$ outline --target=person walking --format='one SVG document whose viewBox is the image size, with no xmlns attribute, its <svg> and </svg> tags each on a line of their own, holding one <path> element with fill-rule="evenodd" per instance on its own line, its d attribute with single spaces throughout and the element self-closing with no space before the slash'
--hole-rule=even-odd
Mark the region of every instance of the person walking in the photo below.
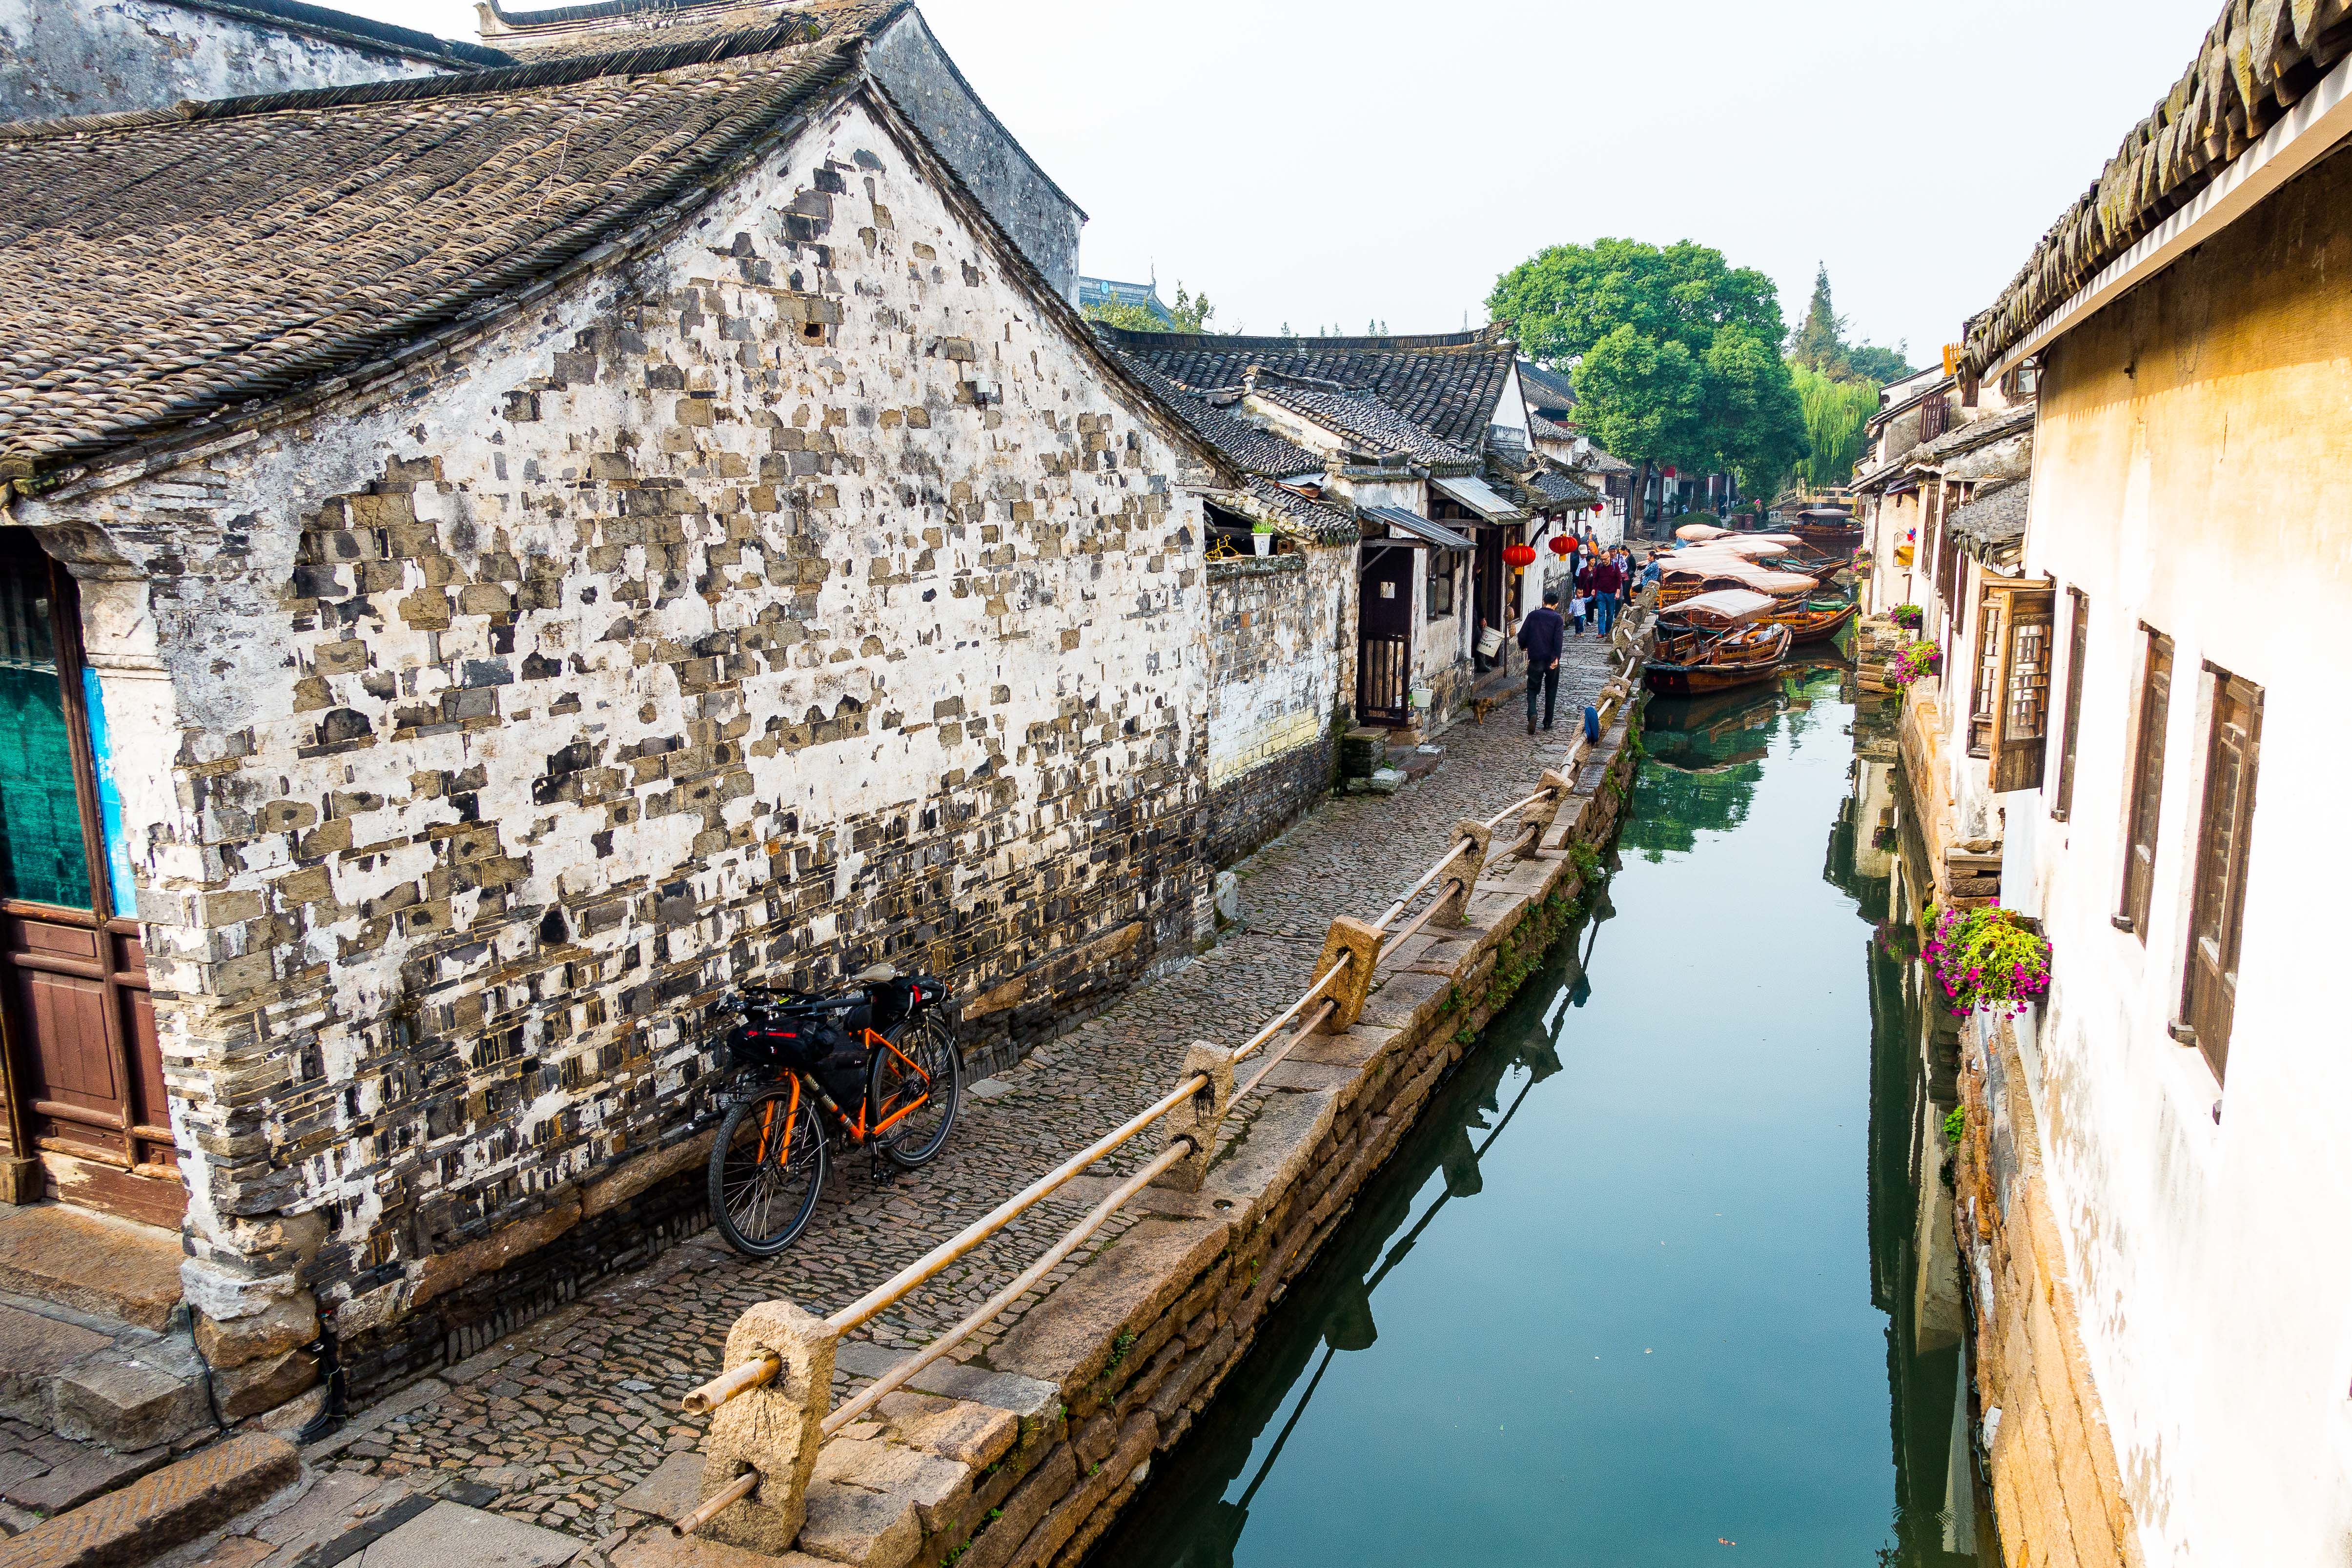
<svg viewBox="0 0 2352 1568">
<path fill-rule="evenodd" d="M 1517 639 L 1528 657 L 1528 734 L 1536 735 L 1538 695 L 1542 697 L 1542 727 L 1549 731 L 1553 726 L 1564 625 L 1558 609 L 1559 593 L 1556 587 L 1544 590 L 1541 606 L 1526 616 Z"/>
<path fill-rule="evenodd" d="M 1591 591 L 1593 597 L 1597 613 L 1595 621 L 1596 630 L 1605 637 L 1613 627 L 1616 592 L 1621 584 L 1620 573 L 1612 559 L 1602 557 L 1591 569 Z"/>
</svg>

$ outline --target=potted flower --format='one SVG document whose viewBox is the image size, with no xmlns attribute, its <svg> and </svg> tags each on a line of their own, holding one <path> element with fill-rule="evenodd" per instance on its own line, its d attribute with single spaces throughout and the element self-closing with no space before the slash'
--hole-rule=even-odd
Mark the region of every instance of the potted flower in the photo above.
<svg viewBox="0 0 2352 1568">
<path fill-rule="evenodd" d="M 1907 603 L 1895 608 L 1890 612 L 1889 618 L 1893 624 L 1903 629 L 1916 632 L 1924 622 L 1924 612 L 1921 606 L 1915 603 Z"/>
<path fill-rule="evenodd" d="M 1958 1017 L 1979 1011 L 2021 1015 L 2028 1004 L 2047 994 L 2051 977 L 2051 947 L 2032 920 L 2001 908 L 1996 904 L 1966 910 L 1947 908 L 1940 912 L 1922 954 L 1942 989 L 1947 1007 Z"/>
<path fill-rule="evenodd" d="M 1264 521 L 1254 522 L 1252 532 L 1253 546 L 1255 555 L 1261 557 L 1268 556 L 1271 552 L 1275 536 L 1272 525 Z"/>
<path fill-rule="evenodd" d="M 1894 661 L 1893 677 L 1896 685 L 1907 688 L 1924 676 L 1940 674 L 1942 654 L 1938 646 L 1931 642 L 1921 641 L 1910 643 L 1899 650 Z"/>
</svg>

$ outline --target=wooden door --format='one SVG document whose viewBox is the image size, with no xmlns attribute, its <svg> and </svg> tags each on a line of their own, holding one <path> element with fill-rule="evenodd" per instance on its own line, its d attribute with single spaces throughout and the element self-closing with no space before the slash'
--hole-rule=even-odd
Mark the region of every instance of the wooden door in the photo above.
<svg viewBox="0 0 2352 1568">
<path fill-rule="evenodd" d="M 1360 586 L 1360 628 L 1358 716 L 1359 723 L 1394 726 L 1409 725 L 1412 657 L 1414 549 L 1375 541 L 1365 547 L 1375 551 L 1363 565 Z"/>
<path fill-rule="evenodd" d="M 43 1162 L 57 1197 L 152 1222 L 176 1226 L 184 1207 L 138 920 L 118 914 L 107 849 L 110 822 L 119 842 L 121 812 L 100 777 L 104 747 L 102 705 L 80 659 L 79 607 L 71 578 L 39 550 L 27 529 L 0 529 L 0 1025 L 5 1030 L 10 1143 Z"/>
</svg>

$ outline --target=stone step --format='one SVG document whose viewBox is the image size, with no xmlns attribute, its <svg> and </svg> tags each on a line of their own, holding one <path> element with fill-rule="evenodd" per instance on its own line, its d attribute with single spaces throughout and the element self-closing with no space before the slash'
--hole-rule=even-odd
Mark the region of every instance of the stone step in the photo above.
<svg viewBox="0 0 2352 1568">
<path fill-rule="evenodd" d="M 0 1542 L 0 1568 L 131 1568 L 210 1532 L 296 1482 L 300 1477 L 300 1458 L 291 1443 L 263 1434 L 247 1434 L 212 1446 Z"/>
<path fill-rule="evenodd" d="M 58 1437 L 129 1456 L 186 1442 L 215 1428 L 215 1403 L 207 1370 L 186 1330 L 163 1334 L 23 1297 L 0 1300 L 0 1414 Z M 21 1501 L 12 1483 L 0 1479 L 11 1501 L 49 1511 L 65 1505 L 56 1500 Z"/>
<path fill-rule="evenodd" d="M 0 1290 L 161 1333 L 180 1315 L 182 1245 L 174 1232 L 50 1203 L 21 1207 L 0 1205 Z"/>
</svg>

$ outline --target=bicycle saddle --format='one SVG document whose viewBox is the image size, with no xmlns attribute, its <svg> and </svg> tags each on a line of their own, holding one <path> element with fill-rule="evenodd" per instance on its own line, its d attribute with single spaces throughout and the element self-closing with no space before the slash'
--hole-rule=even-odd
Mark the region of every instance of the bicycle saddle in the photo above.
<svg viewBox="0 0 2352 1568">
<path fill-rule="evenodd" d="M 849 983 L 858 985 L 887 983 L 900 977 L 899 971 L 892 965 L 886 962 L 874 965 L 849 977 Z"/>
</svg>

